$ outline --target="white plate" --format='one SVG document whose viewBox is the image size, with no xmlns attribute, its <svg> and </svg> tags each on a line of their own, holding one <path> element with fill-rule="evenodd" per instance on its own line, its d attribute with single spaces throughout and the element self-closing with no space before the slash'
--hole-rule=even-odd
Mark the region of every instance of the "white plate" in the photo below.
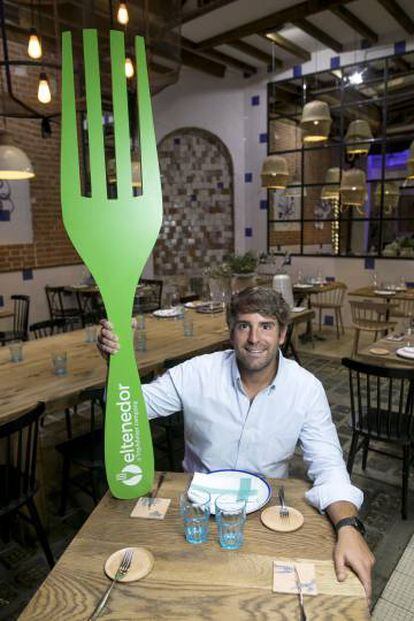
<svg viewBox="0 0 414 621">
<path fill-rule="evenodd" d="M 303 311 L 306 310 L 306 307 L 300 306 L 298 307 L 294 307 L 289 310 L 294 313 L 298 313 Z"/>
<path fill-rule="evenodd" d="M 201 305 L 205 305 L 206 304 L 205 300 L 204 302 L 200 300 L 195 300 L 197 301 L 191 301 L 184 304 L 185 308 L 192 309 L 194 309 Z"/>
<path fill-rule="evenodd" d="M 159 309 L 153 312 L 153 315 L 157 317 L 163 318 L 167 318 L 181 316 L 182 314 L 182 310 L 178 307 L 173 307 L 175 308 Z"/>
<path fill-rule="evenodd" d="M 394 290 L 374 290 L 374 293 L 380 295 L 382 295 L 391 296 L 396 294 L 396 291 Z"/>
<path fill-rule="evenodd" d="M 311 288 L 315 285 L 303 283 L 297 283 L 292 286 L 295 288 L 303 288 L 303 289 L 307 288 Z"/>
<path fill-rule="evenodd" d="M 410 359 L 414 359 L 414 347 L 404 347 L 396 350 L 396 354 L 399 356 Z"/>
<path fill-rule="evenodd" d="M 215 501 L 218 496 L 222 494 L 234 494 L 235 498 L 240 498 L 240 491 L 247 496 L 247 504 L 246 508 L 247 514 L 261 509 L 270 499 L 272 494 L 272 490 L 270 486 L 264 479 L 257 475 L 241 470 L 217 470 L 203 475 L 199 474 L 195 475 L 200 481 L 200 484 L 195 484 L 193 480 L 189 489 L 190 496 L 192 491 L 207 490 L 211 496 L 211 513 L 215 515 Z"/>
</svg>

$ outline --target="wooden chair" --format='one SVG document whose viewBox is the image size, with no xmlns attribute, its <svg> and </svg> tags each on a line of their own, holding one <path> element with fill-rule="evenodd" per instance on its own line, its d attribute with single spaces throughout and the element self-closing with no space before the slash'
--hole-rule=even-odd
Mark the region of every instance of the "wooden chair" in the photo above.
<svg viewBox="0 0 414 621">
<path fill-rule="evenodd" d="M 34 337 L 36 339 L 47 337 L 57 333 L 65 332 L 66 324 L 64 319 L 56 319 L 52 320 L 46 320 L 34 323 L 30 325 L 29 331 Z"/>
<path fill-rule="evenodd" d="M 348 458 L 347 469 L 351 475 L 355 457 L 359 449 L 363 448 L 362 469 L 365 470 L 369 450 L 391 457 L 398 457 L 403 460 L 402 471 L 402 482 L 401 515 L 403 520 L 407 519 L 407 510 L 409 471 L 413 455 L 414 425 L 414 369 L 405 368 L 376 366 L 363 363 L 353 359 L 344 358 L 341 363 L 349 369 L 350 394 L 352 425 L 352 440 Z M 400 450 L 400 454 L 390 453 L 370 446 L 370 441 L 379 441 L 396 447 Z"/>
<path fill-rule="evenodd" d="M 29 337 L 28 328 L 29 315 L 30 301 L 30 297 L 26 295 L 16 294 L 10 296 L 14 303 L 13 328 L 11 331 L 0 331 L 0 343 L 4 346 L 6 342 L 9 342 L 15 340 L 20 340 L 27 341 Z"/>
<path fill-rule="evenodd" d="M 374 333 L 374 341 L 377 340 L 378 333 L 384 333 L 395 326 L 397 322 L 389 320 L 390 313 L 394 305 L 380 302 L 368 301 L 358 301 L 350 300 L 349 302 L 351 307 L 352 321 L 355 332 L 352 352 L 352 356 L 357 355 L 360 332 L 363 331 Z"/>
<path fill-rule="evenodd" d="M 395 307 L 391 308 L 390 315 L 391 317 L 402 318 L 414 318 L 414 299 L 402 299 L 400 300 L 395 300 Z"/>
<path fill-rule="evenodd" d="M 73 329 L 76 324 L 84 325 L 81 309 L 79 308 L 78 304 L 74 307 L 70 307 L 65 304 L 65 297 L 67 293 L 64 286 L 53 286 L 45 285 L 45 291 L 51 320 L 58 319 L 63 319 L 67 325 L 68 329 Z"/>
<path fill-rule="evenodd" d="M 343 323 L 342 312 L 342 308 L 347 287 L 345 283 L 339 282 L 335 282 L 335 288 L 324 291 L 323 290 L 315 294 L 311 294 L 311 307 L 319 310 L 319 332 L 322 328 L 322 311 L 331 310 L 335 313 L 335 320 L 338 340 L 340 337 L 340 328 L 343 334 L 345 333 Z"/>
<path fill-rule="evenodd" d="M 0 521 L 2 525 L 1 533 L 8 531 L 7 527 L 10 523 L 10 518 L 17 514 L 33 525 L 35 529 L 47 560 L 51 568 L 54 566 L 54 560 L 47 537 L 34 501 L 34 497 L 39 487 L 36 478 L 37 451 L 38 447 L 39 420 L 45 412 L 45 403 L 38 403 L 35 407 L 18 418 L 0 426 L 0 452 L 3 462 L 0 466 Z M 28 514 L 21 511 L 25 505 L 28 510 Z M 2 530 L 5 523 L 6 528 Z"/>
<path fill-rule="evenodd" d="M 150 313 L 161 308 L 161 304 L 163 284 L 163 280 L 151 279 L 141 279 L 139 284 L 145 286 L 145 290 L 137 293 L 135 297 L 133 310 L 134 314 L 141 313 Z"/>
</svg>

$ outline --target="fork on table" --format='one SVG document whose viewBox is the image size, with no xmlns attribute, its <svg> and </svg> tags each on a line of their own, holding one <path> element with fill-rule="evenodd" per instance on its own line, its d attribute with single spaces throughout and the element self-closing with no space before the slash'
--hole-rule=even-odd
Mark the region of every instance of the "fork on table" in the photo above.
<svg viewBox="0 0 414 621">
<path fill-rule="evenodd" d="M 127 548 L 124 553 L 117 571 L 110 585 L 101 598 L 98 603 L 92 615 L 88 621 L 93 621 L 98 618 L 103 609 L 114 586 L 121 578 L 127 574 L 131 566 L 134 550 Z"/>
<path fill-rule="evenodd" d="M 133 303 L 137 283 L 158 235 L 162 220 L 162 195 L 143 37 L 135 36 L 142 189 L 142 196 L 133 197 L 127 86 L 124 67 L 125 59 L 124 33 L 117 31 L 110 31 L 111 71 L 117 188 L 117 198 L 108 198 L 107 193 L 97 30 L 83 30 L 84 65 L 91 187 L 91 197 L 83 196 L 81 190 L 78 149 L 73 57 L 71 32 L 64 32 L 62 38 L 62 120 L 61 143 L 61 197 L 63 221 L 67 232 L 78 253 L 93 275 L 103 298 L 107 316 L 119 338 L 120 351 L 109 359 L 105 424 L 105 455 L 106 473 L 111 493 L 118 498 L 129 499 L 144 495 L 151 490 L 154 476 L 154 463 L 151 436 L 136 363 L 131 322 Z"/>
<path fill-rule="evenodd" d="M 278 496 L 280 505 L 279 508 L 279 514 L 282 519 L 290 518 L 289 517 L 289 510 L 285 503 L 284 488 L 284 486 L 281 486 L 278 491 Z"/>
</svg>

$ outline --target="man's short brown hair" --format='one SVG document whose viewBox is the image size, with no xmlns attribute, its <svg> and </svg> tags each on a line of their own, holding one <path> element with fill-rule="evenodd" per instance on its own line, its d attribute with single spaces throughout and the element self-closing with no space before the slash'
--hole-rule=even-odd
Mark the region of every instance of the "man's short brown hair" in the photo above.
<svg viewBox="0 0 414 621">
<path fill-rule="evenodd" d="M 232 295 L 230 302 L 227 306 L 226 317 L 228 326 L 231 332 L 233 330 L 239 314 L 256 313 L 276 319 L 280 328 L 285 327 L 289 321 L 290 309 L 288 305 L 280 293 L 270 288 L 256 286 L 258 287 L 249 287 Z"/>
</svg>

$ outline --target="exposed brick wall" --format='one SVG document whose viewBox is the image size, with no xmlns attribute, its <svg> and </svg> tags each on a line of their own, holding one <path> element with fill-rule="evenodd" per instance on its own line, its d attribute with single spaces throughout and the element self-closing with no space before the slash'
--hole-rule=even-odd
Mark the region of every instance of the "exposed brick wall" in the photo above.
<svg viewBox="0 0 414 621">
<path fill-rule="evenodd" d="M 4 272 L 29 268 L 39 268 L 75 264 L 81 261 L 65 232 L 61 217 L 60 194 L 60 124 L 52 123 L 52 137 L 43 140 L 40 131 L 40 120 L 16 119 L 7 119 L 7 129 L 11 131 L 17 145 L 25 151 L 31 160 L 36 175 L 30 182 L 30 192 L 32 203 L 33 244 L 4 245 L 0 246 L 0 271 Z M 59 71 L 47 68 L 47 72 L 56 82 L 51 104 L 46 105 L 40 104 L 37 99 L 37 92 L 39 68 L 29 67 L 26 76 L 19 76 L 13 71 L 12 83 L 15 95 L 36 109 L 45 111 L 58 109 L 60 96 Z M 9 55 L 11 60 L 27 60 L 26 47 L 21 44 L 9 41 Z M 49 62 L 55 61 L 52 51 L 46 50 L 45 56 Z M 5 77 L 3 72 L 2 90 L 5 90 Z"/>
</svg>

